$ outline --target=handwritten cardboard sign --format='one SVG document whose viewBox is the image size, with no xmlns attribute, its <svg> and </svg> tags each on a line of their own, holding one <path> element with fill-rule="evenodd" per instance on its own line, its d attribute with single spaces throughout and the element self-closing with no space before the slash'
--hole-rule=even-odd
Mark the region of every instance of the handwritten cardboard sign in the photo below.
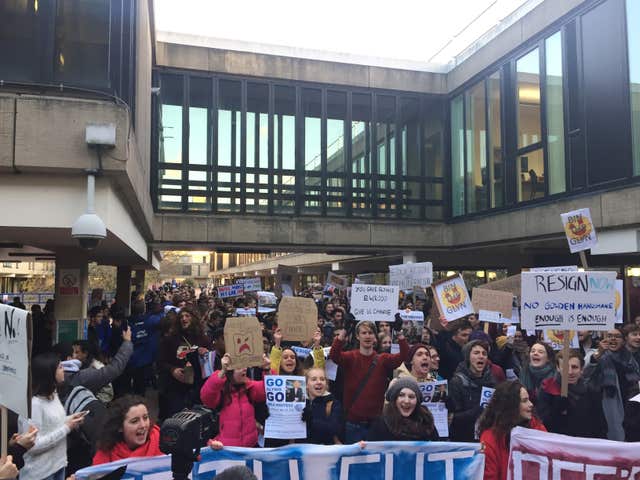
<svg viewBox="0 0 640 480">
<path fill-rule="evenodd" d="M 282 330 L 283 338 L 288 341 L 308 341 L 312 339 L 314 332 L 318 329 L 317 324 L 318 312 L 315 301 L 311 298 L 297 297 L 283 297 L 278 308 L 278 326 Z"/>
<path fill-rule="evenodd" d="M 432 262 L 422 262 L 420 263 L 411 263 L 389 266 L 389 281 L 390 285 L 396 285 L 402 290 L 411 290 L 417 286 L 424 288 L 428 287 L 432 284 L 433 278 L 433 267 Z"/>
<path fill-rule="evenodd" d="M 597 244 L 596 232 L 589 209 L 585 208 L 561 214 L 562 223 L 571 253 L 574 253 L 590 249 Z"/>
<path fill-rule="evenodd" d="M 226 351 L 231 356 L 231 369 L 245 368 L 262 365 L 263 346 L 262 339 L 262 330 L 256 317 L 245 316 L 247 317 L 231 317 L 227 319 L 224 329 L 224 335 Z"/>
<path fill-rule="evenodd" d="M 523 328 L 531 331 L 535 329 L 552 330 L 608 330 L 614 327 L 616 319 L 615 306 L 616 272 L 587 271 L 589 272 L 525 272 L 521 273 L 522 283 L 522 298 L 521 307 Z"/>
<path fill-rule="evenodd" d="M 447 321 L 452 321 L 470 314 L 475 313 L 474 307 L 471 302 L 465 283 L 461 276 L 457 275 L 448 278 L 432 286 L 435 301 L 441 313 Z"/>
<path fill-rule="evenodd" d="M 357 284 L 353 284 L 351 292 L 351 312 L 358 321 L 366 320 L 375 322 L 379 322 L 383 321 L 388 322 L 394 321 L 395 315 L 398 309 L 399 291 L 399 286 Z"/>
<path fill-rule="evenodd" d="M 472 297 L 473 305 L 476 311 L 484 310 L 494 312 L 500 312 L 502 318 L 509 319 L 511 316 L 513 305 L 513 294 L 509 292 L 504 292 L 504 291 L 473 288 L 472 293 Z"/>
</svg>

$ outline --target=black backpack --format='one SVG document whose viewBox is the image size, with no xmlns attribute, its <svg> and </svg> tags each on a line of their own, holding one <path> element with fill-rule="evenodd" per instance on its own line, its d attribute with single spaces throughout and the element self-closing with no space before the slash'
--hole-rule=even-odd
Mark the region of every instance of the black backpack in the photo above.
<svg viewBox="0 0 640 480">
<path fill-rule="evenodd" d="M 84 411 L 88 411 L 81 426 L 71 434 L 69 440 L 76 446 L 82 445 L 92 456 L 95 452 L 97 441 L 101 434 L 106 416 L 106 406 L 99 400 L 95 396 L 90 390 L 82 386 L 76 386 L 71 391 L 66 398 L 64 402 L 65 414 L 70 415 Z"/>
</svg>

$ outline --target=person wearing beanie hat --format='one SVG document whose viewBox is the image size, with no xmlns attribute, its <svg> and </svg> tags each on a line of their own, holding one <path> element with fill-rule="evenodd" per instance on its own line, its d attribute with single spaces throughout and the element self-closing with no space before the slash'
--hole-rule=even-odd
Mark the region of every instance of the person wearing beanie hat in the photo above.
<svg viewBox="0 0 640 480">
<path fill-rule="evenodd" d="M 475 340 L 466 344 L 462 350 L 464 361 L 459 364 L 453 377 L 449 383 L 449 397 L 447 401 L 449 412 L 453 414 L 450 430 L 450 439 L 454 441 L 471 442 L 475 440 L 475 424 L 483 410 L 480 404 L 481 395 L 483 387 L 495 388 L 498 381 L 492 374 L 488 354 L 489 346 L 485 341 Z"/>
<path fill-rule="evenodd" d="M 367 441 L 431 441 L 440 440 L 435 426 L 432 414 L 421 404 L 423 399 L 422 394 L 416 381 L 409 377 L 402 377 L 395 380 L 388 388 L 385 397 L 388 402 L 384 407 L 382 416 L 376 419 L 372 424 L 366 437 Z"/>
<path fill-rule="evenodd" d="M 431 382 L 437 380 L 431 371 L 431 356 L 429 347 L 426 344 L 418 343 L 411 346 L 406 361 L 398 368 L 394 372 L 394 377 L 412 377 L 418 382 Z"/>
</svg>

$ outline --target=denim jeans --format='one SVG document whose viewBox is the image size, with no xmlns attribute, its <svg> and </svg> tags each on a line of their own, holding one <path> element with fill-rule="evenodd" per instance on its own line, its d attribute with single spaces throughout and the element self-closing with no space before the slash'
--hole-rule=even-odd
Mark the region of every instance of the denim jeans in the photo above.
<svg viewBox="0 0 640 480">
<path fill-rule="evenodd" d="M 65 468 L 63 468 L 48 476 L 41 480 L 65 480 Z"/>
<path fill-rule="evenodd" d="M 365 440 L 369 429 L 369 423 L 354 423 L 347 421 L 345 425 L 345 443 L 350 444 Z"/>
</svg>

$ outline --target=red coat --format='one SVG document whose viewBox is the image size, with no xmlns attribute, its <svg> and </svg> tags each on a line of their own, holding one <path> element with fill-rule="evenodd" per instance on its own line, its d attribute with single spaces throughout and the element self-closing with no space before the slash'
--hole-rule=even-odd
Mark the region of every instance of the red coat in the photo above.
<svg viewBox="0 0 640 480">
<path fill-rule="evenodd" d="M 215 438 L 226 446 L 249 447 L 255 447 L 258 441 L 258 433 L 255 420 L 254 404 L 266 401 L 264 382 L 260 381 L 246 380 L 245 389 L 232 389 L 232 396 L 231 403 L 223 405 L 220 411 L 219 418 L 220 432 Z M 207 380 L 200 392 L 201 399 L 204 405 L 210 408 L 215 408 L 219 406 L 223 388 L 226 382 L 226 377 L 219 378 L 217 370 Z"/>
<path fill-rule="evenodd" d="M 150 431 L 148 441 L 143 445 L 134 450 L 130 449 L 125 442 L 119 442 L 109 451 L 98 450 L 93 458 L 93 465 L 108 463 L 127 458 L 142 457 L 148 457 L 164 455 L 160 450 L 159 446 L 160 430 L 158 426 L 154 425 Z"/>
<path fill-rule="evenodd" d="M 507 476 L 509 455 L 509 450 L 504 437 L 499 438 L 493 428 L 483 432 L 480 437 L 480 441 L 484 447 L 485 461 L 484 480 L 506 480 Z M 547 431 L 545 427 L 540 421 L 533 417 L 529 425 L 529 428 L 542 431 Z"/>
</svg>

